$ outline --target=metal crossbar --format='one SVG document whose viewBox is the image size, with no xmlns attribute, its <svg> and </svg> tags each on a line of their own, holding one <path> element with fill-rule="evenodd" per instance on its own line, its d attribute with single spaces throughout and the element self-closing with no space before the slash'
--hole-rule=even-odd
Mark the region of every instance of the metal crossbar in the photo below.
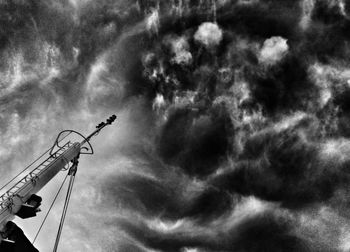
<svg viewBox="0 0 350 252">
<path fill-rule="evenodd" d="M 72 142 L 68 142 L 60 148 L 46 159 L 30 172 L 20 180 L 18 182 L 2 195 L 0 197 L 0 209 L 3 209 L 7 207 L 6 202 L 12 197 L 29 181 L 33 181 L 40 173 L 44 172 L 49 165 L 61 155 L 70 147 L 72 146 Z"/>
</svg>

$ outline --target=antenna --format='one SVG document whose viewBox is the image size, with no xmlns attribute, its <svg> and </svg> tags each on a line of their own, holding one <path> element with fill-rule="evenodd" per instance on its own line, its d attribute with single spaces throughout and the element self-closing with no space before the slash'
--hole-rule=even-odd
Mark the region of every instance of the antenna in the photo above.
<svg viewBox="0 0 350 252">
<path fill-rule="evenodd" d="M 68 188 L 63 210 L 60 222 L 59 228 L 57 234 L 55 243 L 53 251 L 55 252 L 57 251 L 64 223 L 67 212 L 68 207 L 72 191 L 75 178 L 78 166 L 79 161 L 78 160 L 81 153 L 80 153 L 72 160 L 73 164 L 70 168 L 68 174 L 70 177 Z M 94 136 L 98 134 L 102 129 L 108 125 L 110 125 L 115 121 L 117 117 L 116 115 L 112 115 L 105 121 L 107 122 L 102 122 L 96 126 L 96 130 L 87 137 L 83 137 L 84 139 L 80 144 L 80 146 L 82 146 L 86 143 L 88 143 L 92 150 L 91 144 L 89 142 L 90 139 Z M 80 133 L 76 132 L 77 133 L 82 136 Z M 85 147 L 80 147 L 83 148 Z"/>
<path fill-rule="evenodd" d="M 94 136 L 98 134 L 102 129 L 108 125 L 110 125 L 115 121 L 117 117 L 116 115 L 113 115 L 109 117 L 106 121 L 107 122 L 102 122 L 96 126 L 96 130 L 87 137 L 86 138 L 85 140 L 88 141 Z M 84 140 L 81 144 L 85 143 Z"/>
<path fill-rule="evenodd" d="M 99 123 L 96 127 L 96 130 L 86 137 L 80 133 L 74 130 L 65 130 L 60 132 L 57 137 L 50 151 L 50 155 L 52 156 L 56 147 L 60 149 L 63 147 L 59 145 L 60 140 L 62 135 L 65 134 L 69 135 L 73 133 L 79 136 L 83 139 L 80 143 L 81 149 L 83 149 L 87 152 L 80 151 L 80 154 L 94 154 L 93 149 L 89 141 L 93 137 L 99 134 L 100 131 L 105 127 L 112 124 L 117 118 L 117 116 L 116 115 L 112 115 L 104 122 Z M 83 145 L 87 143 L 89 147 L 84 146 L 83 148 Z"/>
</svg>

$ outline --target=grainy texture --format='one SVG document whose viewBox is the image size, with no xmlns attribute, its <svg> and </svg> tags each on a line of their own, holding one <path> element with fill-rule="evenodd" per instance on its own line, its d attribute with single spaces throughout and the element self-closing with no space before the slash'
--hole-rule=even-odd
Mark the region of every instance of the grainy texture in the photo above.
<svg viewBox="0 0 350 252">
<path fill-rule="evenodd" d="M 101 134 L 95 143 L 96 155 L 82 160 L 61 247 L 62 251 L 167 251 L 171 252 L 350 251 L 349 193 L 350 129 L 350 46 L 350 4 L 343 0 L 235 0 L 109 1 L 105 0 L 21 1 L 9 0 L 0 2 L 0 140 L 1 182 L 5 181 L 48 146 L 55 133 L 64 128 L 72 128 L 86 132 L 107 115 L 117 112 L 119 116 L 117 126 Z M 42 251 L 50 250 L 52 241 L 39 238 L 37 247 Z M 60 213 L 57 209 L 46 232 L 53 233 Z M 35 225 L 22 222 L 26 234 L 34 232 Z M 42 196 L 49 201 L 53 186 Z"/>
</svg>

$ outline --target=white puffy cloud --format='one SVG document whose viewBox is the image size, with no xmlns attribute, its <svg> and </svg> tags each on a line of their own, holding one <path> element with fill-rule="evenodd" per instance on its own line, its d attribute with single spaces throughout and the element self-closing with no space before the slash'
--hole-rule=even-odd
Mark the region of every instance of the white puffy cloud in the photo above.
<svg viewBox="0 0 350 252">
<path fill-rule="evenodd" d="M 158 32 L 160 24 L 160 22 L 159 18 L 160 18 L 158 9 L 153 9 L 151 13 L 147 18 L 146 21 L 146 27 L 148 31 L 156 33 Z"/>
<path fill-rule="evenodd" d="M 192 55 L 189 50 L 189 45 L 185 37 L 177 37 L 171 40 L 171 47 L 174 54 L 173 61 L 177 63 L 178 64 L 182 64 L 187 65 L 191 63 L 192 61 Z"/>
<path fill-rule="evenodd" d="M 287 54 L 289 47 L 287 43 L 287 40 L 281 37 L 277 36 L 276 37 L 272 37 L 266 40 L 265 41 L 259 54 L 259 62 L 264 64 L 271 65 L 275 64 L 279 61 Z"/>
<path fill-rule="evenodd" d="M 209 22 L 205 22 L 200 25 L 198 29 L 194 35 L 194 39 L 202 44 L 206 47 L 211 47 L 219 45 L 223 38 L 223 32 L 220 27 L 215 23 Z"/>
</svg>

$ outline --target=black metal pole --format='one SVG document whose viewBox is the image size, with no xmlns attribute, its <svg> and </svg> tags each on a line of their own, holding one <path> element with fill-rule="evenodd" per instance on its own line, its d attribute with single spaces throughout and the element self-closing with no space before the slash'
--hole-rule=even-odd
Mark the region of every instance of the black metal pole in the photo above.
<svg viewBox="0 0 350 252">
<path fill-rule="evenodd" d="M 61 235 L 63 228 L 63 226 L 67 212 L 70 199 L 74 183 L 75 177 L 77 171 L 78 161 L 79 155 L 73 160 L 73 164 L 72 166 L 69 170 L 68 175 L 70 175 L 70 178 L 67 193 L 66 197 L 62 214 L 59 227 L 57 234 L 55 243 L 54 247 L 53 252 L 57 252 L 58 247 Z"/>
</svg>

